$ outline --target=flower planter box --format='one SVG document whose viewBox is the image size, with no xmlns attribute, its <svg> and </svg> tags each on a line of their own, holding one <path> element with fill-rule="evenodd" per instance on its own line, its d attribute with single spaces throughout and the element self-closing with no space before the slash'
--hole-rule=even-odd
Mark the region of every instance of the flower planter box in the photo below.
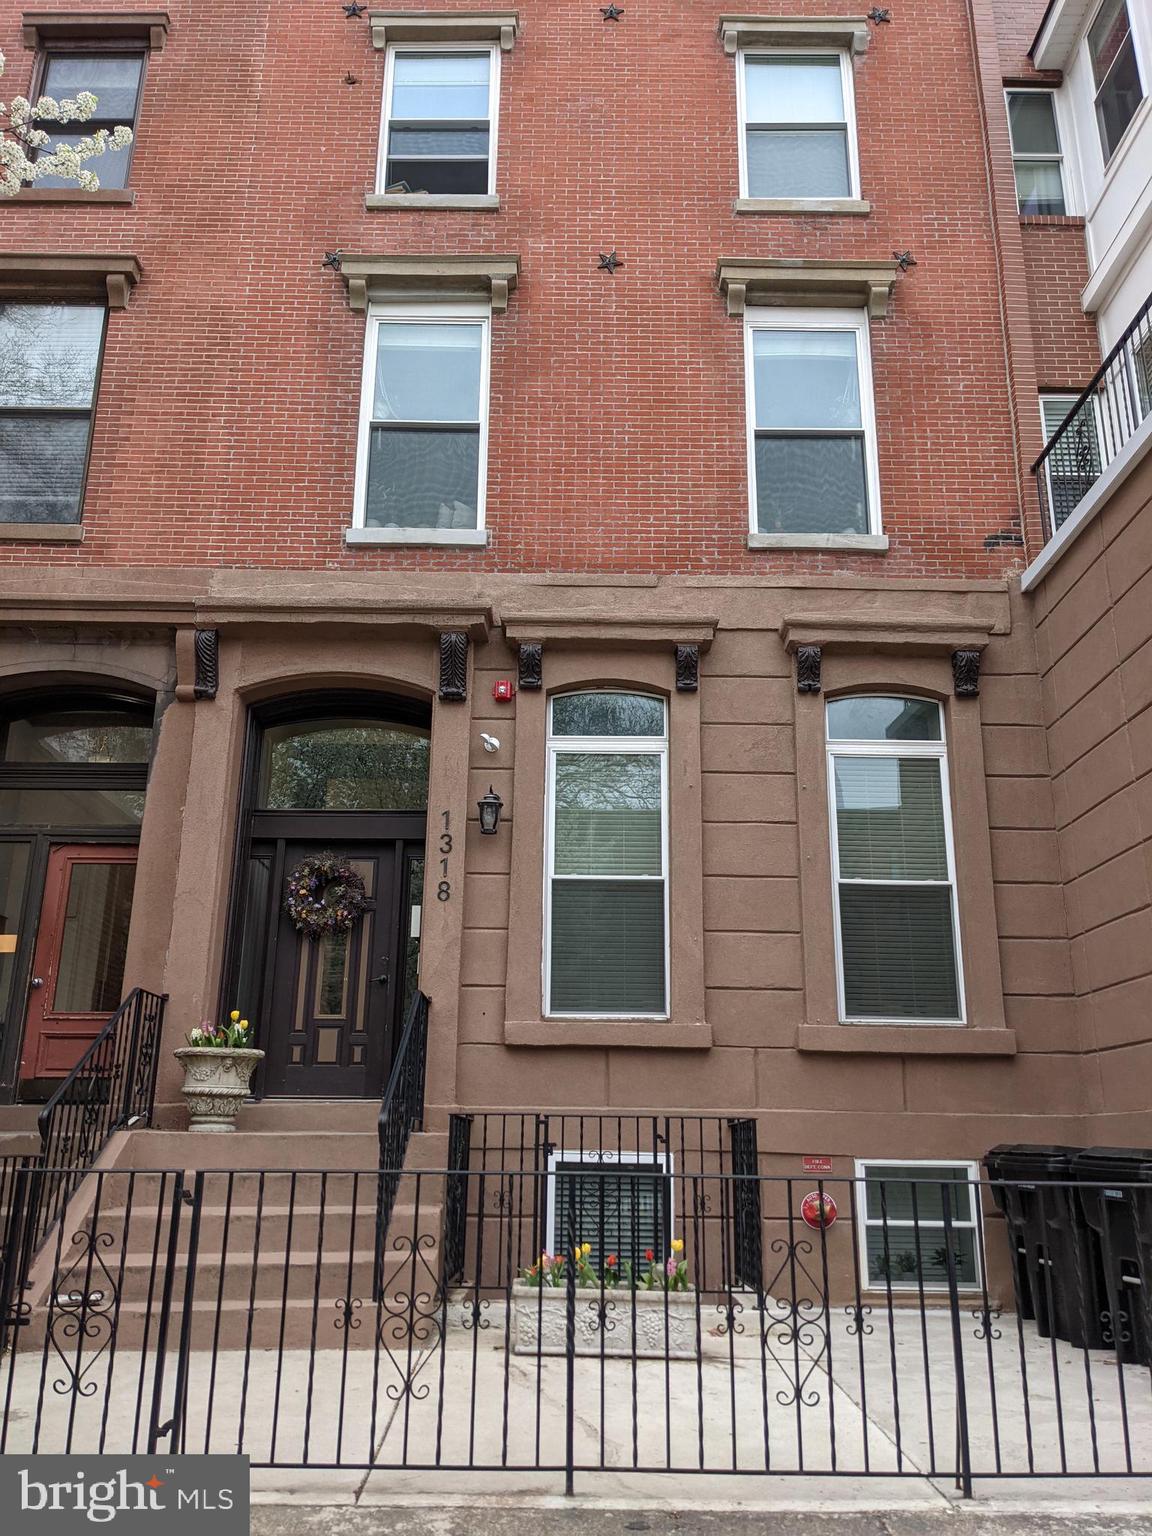
<svg viewBox="0 0 1152 1536">
<path fill-rule="evenodd" d="M 185 1075 L 182 1091 L 190 1116 L 190 1129 L 197 1132 L 218 1133 L 233 1132 L 239 1109 L 248 1095 L 251 1075 L 265 1052 L 256 1049 L 189 1046 L 175 1050 L 174 1055 L 183 1067 Z"/>
<path fill-rule="evenodd" d="M 575 1295 L 575 1352 L 577 1356 L 645 1358 L 697 1360 L 699 1353 L 697 1330 L 697 1298 L 695 1292 L 632 1291 L 624 1286 L 606 1290 L 578 1288 Z M 567 1296 L 565 1288 L 537 1288 L 519 1280 L 512 1286 L 512 1349 L 517 1354 L 565 1355 L 566 1351 Z M 635 1321 L 635 1350 L 633 1346 L 633 1317 Z"/>
</svg>

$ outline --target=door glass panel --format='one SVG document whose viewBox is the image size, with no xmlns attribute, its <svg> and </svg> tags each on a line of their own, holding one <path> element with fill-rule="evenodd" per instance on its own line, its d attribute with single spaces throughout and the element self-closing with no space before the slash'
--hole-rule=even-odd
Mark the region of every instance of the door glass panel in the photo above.
<svg viewBox="0 0 1152 1536">
<path fill-rule="evenodd" d="M 0 1024 L 7 1024 L 9 1016 L 9 997 L 20 934 L 20 925 L 29 857 L 29 845 L 25 843 L 0 843 Z"/>
<path fill-rule="evenodd" d="M 422 810 L 426 807 L 429 748 L 429 732 L 420 728 L 363 719 L 325 720 L 273 726 L 265 730 L 259 806 L 272 810 Z"/>
<path fill-rule="evenodd" d="M 316 1017 L 321 1018 L 343 1018 L 346 1012 L 347 996 L 349 932 L 327 933 L 319 940 L 316 973 Z"/>
<path fill-rule="evenodd" d="M 147 764 L 153 735 L 150 717 L 130 710 L 74 709 L 40 711 L 12 719 L 8 725 L 3 754 L 4 762 L 12 763 L 109 764 Z"/>
<path fill-rule="evenodd" d="M 252 857 L 249 864 L 248 881 L 235 995 L 227 1007 L 238 1009 L 242 1016 L 254 1021 L 259 1017 L 264 966 L 267 960 L 267 923 L 270 906 L 271 874 L 271 854 L 259 854 Z"/>
<path fill-rule="evenodd" d="M 134 863 L 78 863 L 72 866 L 52 1010 L 57 1013 L 113 1012 L 120 1002 L 135 873 Z"/>
<path fill-rule="evenodd" d="M 423 854 L 409 857 L 405 911 L 405 925 L 402 932 L 404 971 L 403 1013 L 405 1017 L 418 985 L 421 926 L 425 861 Z"/>
</svg>

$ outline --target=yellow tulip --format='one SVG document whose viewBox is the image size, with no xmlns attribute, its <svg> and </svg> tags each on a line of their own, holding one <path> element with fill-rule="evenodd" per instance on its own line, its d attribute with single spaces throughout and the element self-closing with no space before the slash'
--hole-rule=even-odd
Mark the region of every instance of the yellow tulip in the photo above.
<svg viewBox="0 0 1152 1536">
<path fill-rule="evenodd" d="M 682 1251 L 684 1247 L 684 1240 L 676 1238 L 671 1241 L 671 1247 L 674 1252 L 678 1253 Z"/>
<path fill-rule="evenodd" d="M 236 1022 L 240 1017 L 239 1010 L 232 1010 L 230 1014 L 230 1018 L 232 1022 Z"/>
<path fill-rule="evenodd" d="M 591 1244 L 586 1242 L 582 1246 L 581 1252 L 586 1256 L 590 1254 L 591 1250 Z"/>
</svg>

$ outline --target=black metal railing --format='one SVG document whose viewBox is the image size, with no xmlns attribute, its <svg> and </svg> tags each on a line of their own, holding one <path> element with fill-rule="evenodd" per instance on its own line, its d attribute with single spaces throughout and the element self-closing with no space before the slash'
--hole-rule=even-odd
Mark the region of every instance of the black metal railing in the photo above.
<svg viewBox="0 0 1152 1536">
<path fill-rule="evenodd" d="M 1045 529 L 1049 538 L 1055 534 L 1096 483 L 1106 466 L 1113 460 L 1152 411 L 1152 300 L 1150 296 L 1059 425 L 1032 466 Z"/>
<path fill-rule="evenodd" d="M 567 1200 L 554 1248 L 603 1256 L 540 1287 L 524 1276 L 537 1262 L 490 1264 L 488 1254 L 515 1251 L 520 1211 L 547 1206 L 555 1172 L 458 1167 L 452 1171 L 468 1221 L 467 1249 L 455 1284 L 439 1246 L 448 1170 L 408 1170 L 382 1254 L 374 1250 L 383 1171 L 92 1171 L 82 1201 L 41 1252 L 27 1318 L 0 1364 L 0 1453 L 241 1452 L 257 1466 L 546 1474 L 570 1489 L 576 1477 L 640 1473 L 954 1478 L 966 1493 L 982 1478 L 1152 1477 L 1152 1184 L 1050 1186 L 894 1177 L 799 1179 L 736 1173 L 674 1173 L 673 1224 L 636 1285 L 609 1263 L 608 1232 L 619 1227 L 622 1184 L 646 1189 L 651 1170 L 624 1162 L 589 1171 L 582 1201 Z M 761 1214 L 763 1267 L 756 1287 L 730 1284 L 725 1214 L 738 1208 L 737 1186 L 755 1180 Z M 997 1205 L 1011 1210 L 1020 1194 L 1031 1212 L 1022 1267 Z M 646 1206 L 630 1195 L 622 1201 L 638 1242 Z M 683 1268 L 683 1285 L 666 1288 L 667 1258 Z"/>
<path fill-rule="evenodd" d="M 31 1155 L 0 1156 L 0 1352 L 9 1345 L 10 1330 L 20 1324 L 22 1313 L 23 1288 L 30 1256 L 31 1226 L 28 1216 L 33 1189 L 32 1176 L 39 1166 L 39 1159 Z"/>
<path fill-rule="evenodd" d="M 42 1151 L 34 1205 L 29 1215 L 34 1246 L 43 1241 L 88 1170 L 92 1168 L 115 1131 L 150 1122 L 154 1107 L 158 1054 L 166 997 L 135 987 L 45 1104 L 37 1119 Z"/>
<path fill-rule="evenodd" d="M 378 1117 L 379 1171 L 377 1226 L 377 1251 L 383 1249 L 402 1176 L 411 1131 L 420 1129 L 423 1123 L 429 1007 L 429 998 L 417 989 L 410 1003 Z"/>
</svg>

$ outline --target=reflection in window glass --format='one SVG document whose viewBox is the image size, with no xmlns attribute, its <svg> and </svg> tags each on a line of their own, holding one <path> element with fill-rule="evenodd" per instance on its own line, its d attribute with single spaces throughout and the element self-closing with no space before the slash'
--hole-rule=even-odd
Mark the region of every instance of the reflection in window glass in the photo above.
<svg viewBox="0 0 1152 1536">
<path fill-rule="evenodd" d="M 665 708 L 663 700 L 648 696 L 611 692 L 574 694 L 557 696 L 552 702 L 552 734 L 559 736 L 660 736 L 664 734 Z"/>
<path fill-rule="evenodd" d="M 151 718 L 130 710 L 70 709 L 39 712 L 12 719 L 7 726 L 3 756 L 6 763 L 133 764 L 146 764 L 149 760 L 152 738 Z"/>
<path fill-rule="evenodd" d="M 81 54 L 52 54 L 49 58 L 41 93 L 56 100 L 73 99 L 81 92 L 89 92 L 97 98 L 96 113 L 83 124 L 82 132 L 59 132 L 50 124 L 50 149 L 57 144 L 72 144 L 100 129 L 111 131 L 120 125 L 134 130 L 143 65 L 143 53 L 117 55 L 92 52 Z M 122 188 L 126 186 L 132 145 L 123 150 L 108 149 L 86 165 L 98 175 L 101 188 Z M 46 175 L 37 178 L 38 187 L 76 187 L 75 179 Z"/>
<path fill-rule="evenodd" d="M 404 972 L 403 1017 L 405 1017 L 418 986 L 422 909 L 425 859 L 421 853 L 409 856 L 406 900 L 407 924 L 404 934 Z"/>
<path fill-rule="evenodd" d="M 910 740 L 939 741 L 941 737 L 940 706 L 933 701 L 920 699 L 870 696 L 841 698 L 829 702 L 827 708 L 828 737 L 833 740 Z"/>
<path fill-rule="evenodd" d="M 327 720 L 272 726 L 265 730 L 259 804 L 269 810 L 390 811 L 424 810 L 427 803 L 429 734 L 426 729 L 365 719 Z"/>
<path fill-rule="evenodd" d="M 0 788 L 0 826 L 17 828 L 38 827 L 53 829 L 122 828 L 139 824 L 143 815 L 145 796 L 144 791 Z"/>
<path fill-rule="evenodd" d="M 0 847 L 0 1026 L 16 1015 L 11 994 L 17 947 L 21 937 L 21 925 L 29 858 L 29 843 L 1 842 Z"/>
<path fill-rule="evenodd" d="M 757 198 L 795 199 L 851 197 L 852 189 L 841 55 L 784 56 L 745 54 L 744 59 L 747 196 Z"/>
<path fill-rule="evenodd" d="M 58 1013 L 112 1013 L 120 1004 L 135 873 L 135 863 L 120 862 L 108 863 L 85 862 L 72 865 L 52 1009 Z"/>
<path fill-rule="evenodd" d="M 1096 89 L 1095 104 L 1099 132 L 1105 163 L 1112 157 L 1144 97 L 1126 0 L 1105 0 L 1089 30 L 1087 40 Z"/>
</svg>

